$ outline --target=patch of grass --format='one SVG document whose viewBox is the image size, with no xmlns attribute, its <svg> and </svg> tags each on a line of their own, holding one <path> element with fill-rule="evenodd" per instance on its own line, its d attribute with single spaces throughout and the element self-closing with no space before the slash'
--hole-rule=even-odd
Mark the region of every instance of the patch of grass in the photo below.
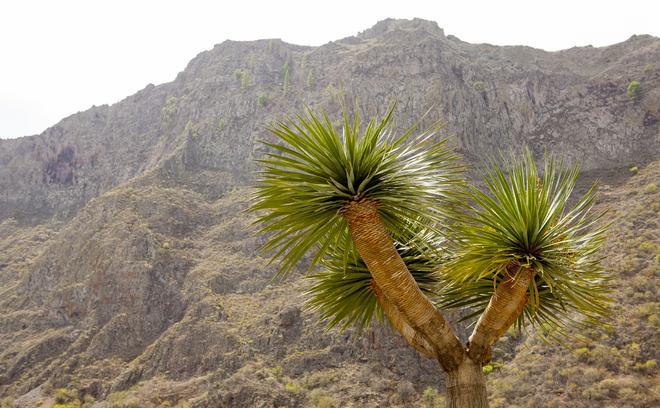
<svg viewBox="0 0 660 408">
<path fill-rule="evenodd" d="M 639 249 L 642 252 L 653 252 L 656 250 L 657 246 L 654 242 L 650 241 L 645 241 L 640 244 Z"/>
<path fill-rule="evenodd" d="M 269 369 L 270 373 L 276 378 L 278 379 L 282 377 L 282 370 L 283 372 L 282 366 L 278 365 Z"/>
<path fill-rule="evenodd" d="M 337 401 L 331 396 L 324 391 L 320 389 L 315 389 L 310 393 L 309 398 L 312 407 L 319 408 L 337 408 L 338 406 Z"/>
<path fill-rule="evenodd" d="M 589 355 L 589 349 L 586 347 L 581 347 L 583 348 L 578 348 L 574 350 L 573 351 L 573 355 L 577 357 L 580 360 L 586 360 Z"/>
<path fill-rule="evenodd" d="M 54 399 L 55 403 L 52 408 L 80 408 L 82 404 L 78 397 L 77 392 L 64 388 L 60 388 L 55 391 Z"/>
<path fill-rule="evenodd" d="M 3 397 L 5 398 L 0 398 L 0 408 L 13 408 L 15 407 L 15 403 L 13 399 L 9 397 Z"/>
<path fill-rule="evenodd" d="M 439 395 L 437 390 L 435 388 L 428 386 L 424 391 L 422 395 L 422 399 L 425 408 L 439 408 L 445 406 L 445 400 L 443 396 Z"/>
<path fill-rule="evenodd" d="M 656 360 L 654 358 L 643 363 L 637 363 L 634 365 L 634 369 L 638 371 L 641 371 L 646 373 L 649 374 L 655 371 L 657 364 Z"/>
<path fill-rule="evenodd" d="M 320 388 L 324 388 L 328 386 L 337 380 L 337 378 L 335 374 L 331 372 L 322 372 L 316 372 L 309 375 L 304 378 L 303 383 L 304 386 L 309 389 Z"/>
</svg>

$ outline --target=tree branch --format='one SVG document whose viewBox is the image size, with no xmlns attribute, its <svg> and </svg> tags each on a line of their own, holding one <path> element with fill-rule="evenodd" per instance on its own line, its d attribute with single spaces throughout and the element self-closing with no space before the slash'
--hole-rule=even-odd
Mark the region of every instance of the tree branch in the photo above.
<svg viewBox="0 0 660 408">
<path fill-rule="evenodd" d="M 380 306 L 381 306 L 385 314 L 392 325 L 414 349 L 429 358 L 437 359 L 437 355 L 435 350 L 431 344 L 425 339 L 423 335 L 412 327 L 406 318 L 394 304 L 386 298 L 381 289 L 372 281 L 372 289 Z"/>
<path fill-rule="evenodd" d="M 378 212 L 377 204 L 373 201 L 361 200 L 351 202 L 344 207 L 341 212 L 348 224 L 351 236 L 359 253 L 376 283 L 386 297 L 405 317 L 413 329 L 421 333 L 435 349 L 438 360 L 446 371 L 455 370 L 467 355 L 463 346 L 444 317 L 421 291 L 409 270 L 397 251 L 391 238 Z"/>
<path fill-rule="evenodd" d="M 484 363 L 490 358 L 490 348 L 506 331 L 522 313 L 529 300 L 527 292 L 534 275 L 532 268 L 526 268 L 516 273 L 507 271 L 504 279 L 497 287 L 490 300 L 488 305 L 479 319 L 469 339 L 468 348 L 468 354 L 471 359 Z"/>
</svg>

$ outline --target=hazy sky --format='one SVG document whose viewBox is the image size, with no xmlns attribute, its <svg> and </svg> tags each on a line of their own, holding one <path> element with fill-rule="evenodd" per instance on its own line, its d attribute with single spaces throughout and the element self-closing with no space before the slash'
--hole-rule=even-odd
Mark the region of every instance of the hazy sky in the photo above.
<svg viewBox="0 0 660 408">
<path fill-rule="evenodd" d="M 295 44 L 319 45 L 363 31 L 384 18 L 423 18 L 436 21 L 446 32 L 469 42 L 486 42 L 499 45 L 528 45 L 552 51 L 583 45 L 601 46 L 623 41 L 633 34 L 650 34 L 660 36 L 660 1 L 647 0 L 605 1 L 556 0 L 548 1 L 383 0 L 271 1 L 234 0 L 230 1 L 146 1 L 1 0 L 0 5 L 0 139 L 39 133 L 64 117 L 92 106 L 116 102 L 151 83 L 157 84 L 171 81 L 196 54 L 226 40 L 251 40 L 263 38 L 279 38 Z"/>
</svg>

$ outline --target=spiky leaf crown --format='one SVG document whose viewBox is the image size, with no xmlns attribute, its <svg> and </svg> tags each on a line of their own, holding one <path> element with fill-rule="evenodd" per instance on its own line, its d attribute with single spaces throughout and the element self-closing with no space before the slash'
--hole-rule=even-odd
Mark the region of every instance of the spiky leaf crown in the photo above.
<svg viewBox="0 0 660 408">
<path fill-rule="evenodd" d="M 269 129 L 278 139 L 280 143 L 264 143 L 275 151 L 260 160 L 262 167 L 252 209 L 258 212 L 257 222 L 261 225 L 261 231 L 269 237 L 264 249 L 273 253 L 273 258 L 280 261 L 280 273 L 288 273 L 307 252 L 313 253 L 310 269 L 327 254 L 330 247 L 352 249 L 345 221 L 339 211 L 349 202 L 367 198 L 377 203 L 379 213 L 393 239 L 406 243 L 418 230 L 438 227 L 452 209 L 457 197 L 455 192 L 462 183 L 462 167 L 457 161 L 457 157 L 444 140 L 437 142 L 433 131 L 425 131 L 415 134 L 415 126 L 397 137 L 393 124 L 394 104 L 380 121 L 372 119 L 362 129 L 358 113 L 351 122 L 345 113 L 341 135 L 325 114 L 319 115 L 308 109 L 305 114 L 275 124 Z"/>
<path fill-rule="evenodd" d="M 527 323 L 543 326 L 550 336 L 566 334 L 569 323 L 602 323 L 607 315 L 609 299 L 609 276 L 601 267 L 598 251 L 604 240 L 607 227 L 602 221 L 603 212 L 593 210 L 596 193 L 595 185 L 569 209 L 568 203 L 579 176 L 579 166 L 568 167 L 552 156 L 547 157 L 541 175 L 530 152 L 526 150 L 522 158 L 512 157 L 509 166 L 491 162 L 483 177 L 487 187 L 484 191 L 472 187 L 470 195 L 473 203 L 464 214 L 452 254 L 453 259 L 443 270 L 447 282 L 443 292 L 442 307 L 471 307 L 473 311 L 467 318 L 477 317 L 485 309 L 494 290 L 506 273 L 530 266 L 536 275 L 529 289 L 529 302 L 523 314 L 517 321 L 518 328 Z M 575 311 L 587 318 L 583 320 L 575 320 Z"/>
</svg>

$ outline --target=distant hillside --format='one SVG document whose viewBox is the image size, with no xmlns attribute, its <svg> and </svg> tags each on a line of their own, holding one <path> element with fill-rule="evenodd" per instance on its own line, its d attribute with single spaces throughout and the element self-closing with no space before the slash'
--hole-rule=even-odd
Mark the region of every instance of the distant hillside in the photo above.
<svg viewBox="0 0 660 408">
<path fill-rule="evenodd" d="M 198 55 L 172 83 L 148 87 L 112 106 L 95 107 L 62 120 L 41 135 L 0 141 L 0 403 L 28 407 L 87 398 L 86 407 L 196 407 L 419 406 L 426 387 L 442 392 L 437 365 L 420 357 L 396 336 L 377 329 L 358 338 L 324 330 L 314 315 L 301 309 L 305 281 L 299 273 L 284 284 L 272 283 L 273 268 L 256 252 L 262 238 L 252 235 L 251 218 L 245 214 L 255 170 L 254 159 L 265 153 L 255 140 L 269 137 L 264 125 L 307 104 L 338 114 L 341 104 L 357 100 L 367 113 L 381 112 L 393 97 L 399 101 L 397 118 L 403 127 L 431 108 L 429 120 L 446 119 L 446 132 L 470 164 L 498 149 L 515 149 L 527 144 L 540 156 L 545 149 L 579 160 L 587 171 L 584 183 L 600 178 L 604 188 L 603 204 L 612 207 L 613 231 L 607 245 L 605 263 L 616 272 L 618 308 L 615 325 L 621 332 L 594 333 L 594 343 L 558 348 L 511 335 L 495 352 L 496 365 L 489 376 L 493 406 L 643 407 L 658 404 L 657 361 L 658 183 L 660 151 L 660 38 L 638 35 L 621 44 L 600 48 L 585 47 L 550 53 L 530 48 L 468 44 L 445 34 L 435 23 L 421 20 L 384 20 L 361 34 L 317 47 L 301 47 L 274 40 L 223 43 Z M 626 94 L 632 80 L 641 83 L 636 93 Z"/>
<path fill-rule="evenodd" d="M 95 107 L 66 118 L 38 136 L 0 141 L 0 219 L 11 217 L 33 223 L 55 216 L 69 220 L 87 200 L 135 177 L 167 168 L 184 178 L 183 172 L 213 171 L 224 174 L 212 187 L 200 187 L 208 197 L 217 197 L 231 186 L 250 184 L 256 140 L 267 136 L 264 124 L 307 103 L 337 113 L 340 100 L 352 104 L 356 99 L 367 112 L 382 110 L 393 97 L 399 100 L 400 122 L 405 126 L 431 108 L 431 119 L 444 119 L 459 148 L 471 161 L 496 149 L 529 144 L 540 154 L 544 147 L 581 160 L 586 169 L 616 168 L 645 163 L 659 153 L 660 39 L 649 36 L 633 36 L 626 42 L 602 48 L 582 47 L 551 53 L 527 47 L 500 47 L 466 43 L 447 35 L 435 23 L 421 20 L 386 20 L 358 35 L 317 47 L 301 47 L 274 40 L 247 42 L 226 41 L 196 56 L 172 83 L 148 87 L 116 104 Z M 640 85 L 634 96 L 628 97 L 626 88 L 635 79 Z"/>
</svg>

